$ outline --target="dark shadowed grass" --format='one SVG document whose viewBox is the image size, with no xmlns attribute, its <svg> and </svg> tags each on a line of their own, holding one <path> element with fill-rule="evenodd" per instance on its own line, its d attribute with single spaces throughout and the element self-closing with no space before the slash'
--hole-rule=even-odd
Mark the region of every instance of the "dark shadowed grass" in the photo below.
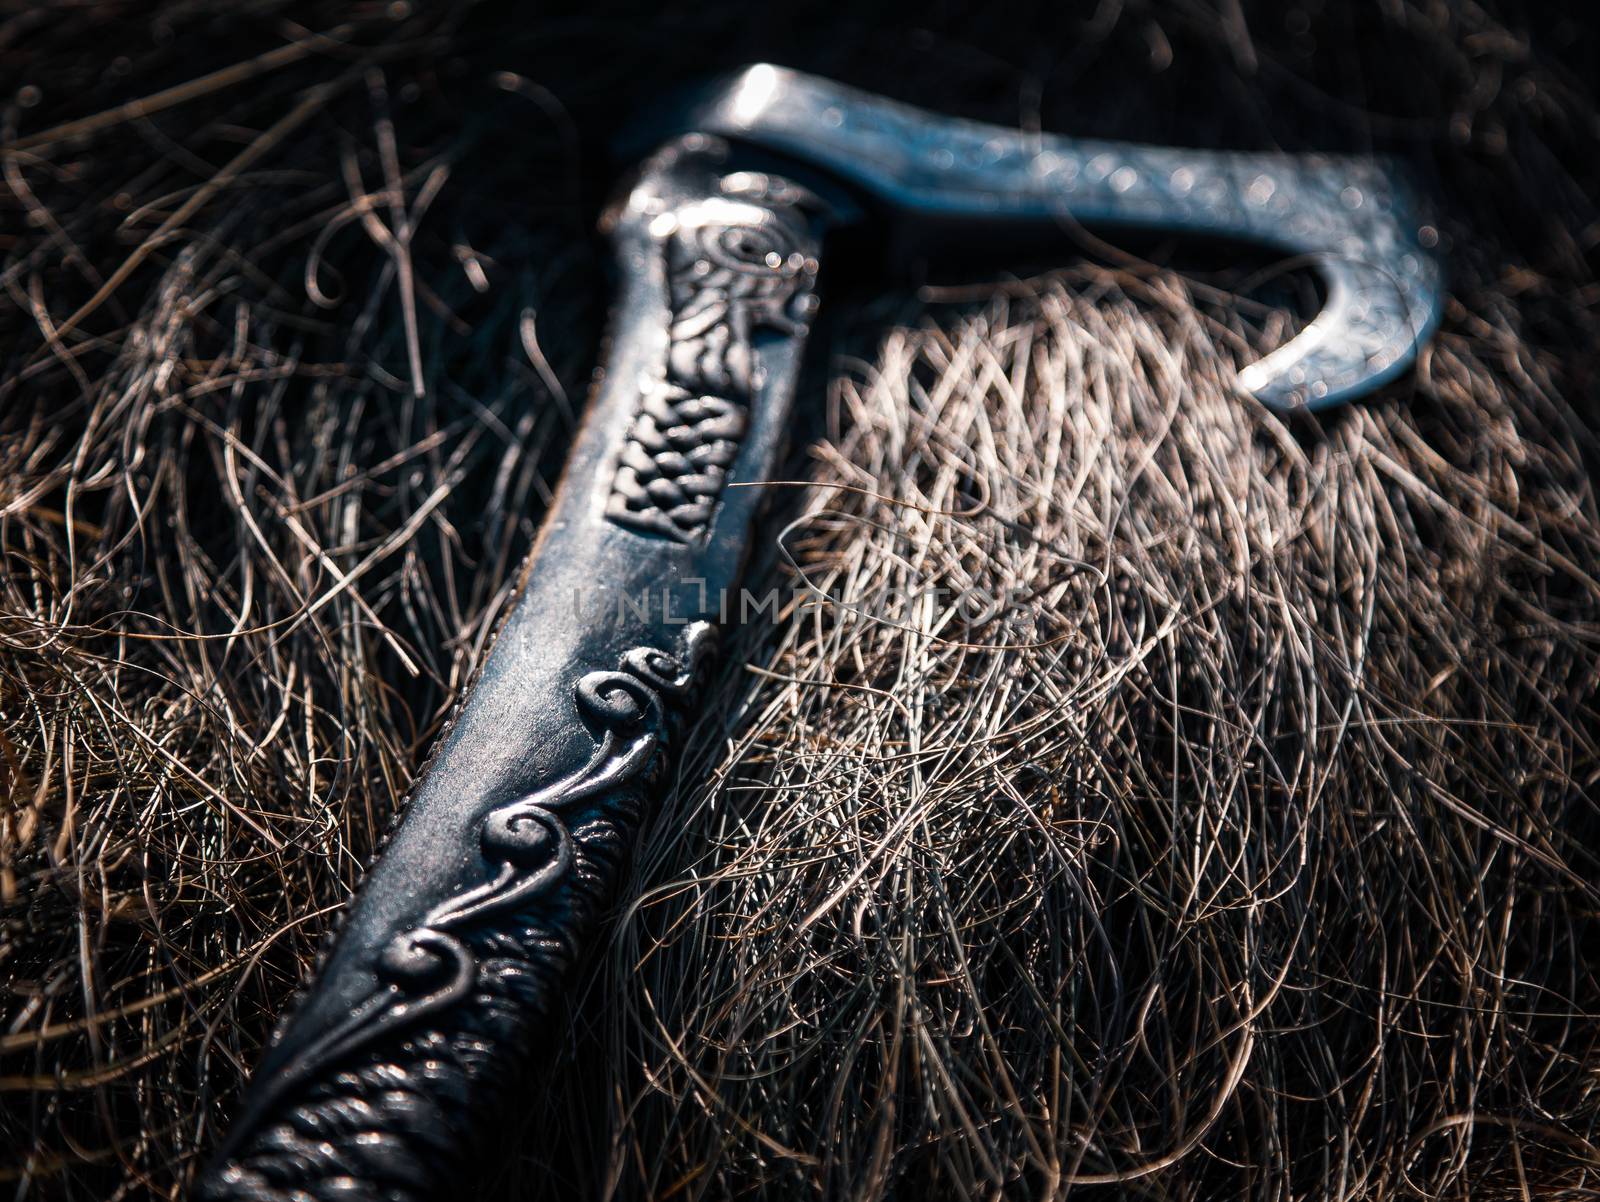
<svg viewBox="0 0 1600 1202">
<path fill-rule="evenodd" d="M 1413 381 L 1322 421 L 1280 421 L 1231 394 L 1235 368 L 1290 332 L 1246 269 L 1189 278 L 1127 259 L 961 292 L 901 293 L 833 313 L 803 435 L 756 570 L 761 586 L 826 593 L 738 632 L 683 769 L 684 787 L 639 859 L 635 893 L 577 992 L 570 1055 L 530 1088 L 520 1156 L 499 1196 L 734 1197 L 1526 1198 L 1592 1196 L 1600 1169 L 1595 905 L 1600 522 L 1593 495 L 1596 115 L 1573 57 L 1587 35 L 1552 18 L 1531 34 L 1469 6 L 1129 5 L 1064 16 L 868 10 L 824 17 L 669 8 L 630 16 L 348 6 L 105 5 L 3 9 L 0 222 L 0 1170 L 16 1197 L 173 1196 L 232 1109 L 248 1069 L 480 655 L 541 514 L 593 362 L 605 287 L 591 229 L 605 132 L 663 81 L 766 55 L 927 101 L 1079 132 L 1250 145 L 1381 145 L 1409 157 L 1440 197 L 1455 299 Z M 1013 604 L 939 604 L 932 587 Z"/>
</svg>

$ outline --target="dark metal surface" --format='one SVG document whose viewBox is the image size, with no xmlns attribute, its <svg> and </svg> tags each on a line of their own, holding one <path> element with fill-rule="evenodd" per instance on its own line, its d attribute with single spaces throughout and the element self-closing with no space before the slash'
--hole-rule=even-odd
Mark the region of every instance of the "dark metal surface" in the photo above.
<svg viewBox="0 0 1600 1202">
<path fill-rule="evenodd" d="M 714 633 L 701 608 L 736 582 L 762 490 L 723 485 L 767 477 L 784 433 L 813 296 L 821 205 L 782 179 L 728 169 L 726 145 L 699 135 L 668 146 L 647 169 L 616 215 L 613 238 L 623 269 L 610 357 L 527 571 L 526 583 L 478 679 L 410 799 L 404 820 L 365 883 L 317 980 L 260 1066 L 245 1110 L 199 1191 L 202 1198 L 425 1198 L 449 1196 L 480 1125 L 546 1041 L 561 982 L 611 891 L 660 776 Z"/>
<path fill-rule="evenodd" d="M 562 983 L 615 887 L 645 811 L 656 800 L 711 640 L 718 599 L 736 587 L 763 491 L 767 479 L 782 445 L 815 293 L 824 226 L 855 206 L 827 199 L 702 131 L 660 150 L 609 219 L 621 275 L 609 356 L 518 596 L 475 685 L 420 778 L 397 833 L 368 877 L 317 977 L 261 1064 L 243 1113 L 198 1189 L 202 1199 L 421 1199 L 453 1196 L 479 1136 L 553 1032 Z M 1283 250 L 1320 246 L 1330 306 L 1308 332 L 1257 366 L 1249 387 L 1270 404 L 1327 403 L 1373 387 L 1408 363 L 1437 309 L 1437 273 L 1393 184 L 1375 166 L 1038 141 L 1024 151 L 1018 134 L 936 118 L 771 67 L 749 70 L 694 109 L 697 128 L 742 138 L 836 177 L 888 215 L 1007 220 L 1057 212 L 1066 180 L 1084 181 L 1065 201 L 1083 219 L 1246 235 Z M 1192 171 L 1192 201 L 1174 197 L 1181 171 Z"/>
<path fill-rule="evenodd" d="M 1406 370 L 1437 323 L 1442 302 L 1436 231 L 1423 222 L 1410 189 L 1400 174 L 1374 158 L 1241 153 L 1074 139 L 949 118 L 780 67 L 760 63 L 710 88 L 690 111 L 686 126 L 781 151 L 853 183 L 903 221 L 932 219 L 973 230 L 1004 223 L 1064 221 L 1089 227 L 1152 230 L 1254 243 L 1308 263 L 1319 274 L 1327 296 L 1322 311 L 1297 337 L 1239 374 L 1239 388 L 1275 410 L 1327 408 L 1369 394 Z"/>
</svg>

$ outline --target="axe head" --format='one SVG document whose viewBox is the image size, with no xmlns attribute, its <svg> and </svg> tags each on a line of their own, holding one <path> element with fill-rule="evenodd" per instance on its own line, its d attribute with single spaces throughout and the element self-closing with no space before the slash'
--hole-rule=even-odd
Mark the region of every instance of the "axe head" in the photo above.
<svg viewBox="0 0 1600 1202">
<path fill-rule="evenodd" d="M 937 228 L 946 241 L 959 236 L 965 248 L 1011 226 L 1052 223 L 1108 230 L 1166 232 L 1254 244 L 1314 269 L 1323 289 L 1322 310 L 1296 337 L 1238 373 L 1237 387 L 1276 411 L 1327 408 L 1368 394 L 1407 370 L 1438 322 L 1442 300 L 1437 231 L 1423 220 L 1400 170 L 1375 158 L 1195 150 L 1038 134 L 933 113 L 787 68 L 764 64 L 746 68 L 699 91 L 673 126 L 759 148 L 839 184 L 851 200 L 839 214 L 846 222 L 870 215 L 893 227 Z"/>
</svg>

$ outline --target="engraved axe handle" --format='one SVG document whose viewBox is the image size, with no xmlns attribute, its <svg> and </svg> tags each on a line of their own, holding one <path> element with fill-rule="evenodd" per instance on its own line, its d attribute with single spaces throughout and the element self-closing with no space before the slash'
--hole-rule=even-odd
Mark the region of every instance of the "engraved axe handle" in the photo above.
<svg viewBox="0 0 1600 1202">
<path fill-rule="evenodd" d="M 612 894 L 646 808 L 656 795 L 714 629 L 707 620 L 738 579 L 761 489 L 727 487 L 768 478 L 783 438 L 814 296 L 823 207 L 814 193 L 768 173 L 733 170 L 722 140 L 691 134 L 654 156 L 610 221 L 622 273 L 609 355 L 515 603 L 480 674 L 409 800 L 404 820 L 369 874 L 325 963 L 256 1072 L 243 1113 L 198 1190 L 203 1199 L 419 1199 L 452 1196 L 479 1133 L 515 1103 L 513 1089 L 531 1057 L 558 1041 L 559 990 L 597 916 Z"/>
</svg>

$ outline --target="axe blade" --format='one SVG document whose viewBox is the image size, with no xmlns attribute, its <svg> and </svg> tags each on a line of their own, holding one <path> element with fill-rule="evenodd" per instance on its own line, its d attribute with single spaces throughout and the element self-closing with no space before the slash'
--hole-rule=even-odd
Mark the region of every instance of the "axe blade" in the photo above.
<svg viewBox="0 0 1600 1202">
<path fill-rule="evenodd" d="M 1055 221 L 1099 229 L 1161 231 L 1252 243 L 1310 265 L 1318 275 L 1326 298 L 1320 312 L 1295 338 L 1238 373 L 1237 386 L 1275 411 L 1328 408 L 1370 394 L 1407 370 L 1438 323 L 1443 298 L 1435 229 L 1423 220 L 1413 190 L 1398 167 L 1370 157 L 1249 153 L 1178 148 L 1040 134 L 941 115 L 782 67 L 760 63 L 713 85 L 689 106 L 688 127 L 766 148 L 845 180 L 889 211 L 886 220 L 931 220 L 961 226 L 980 242 L 986 225 Z"/>
</svg>

